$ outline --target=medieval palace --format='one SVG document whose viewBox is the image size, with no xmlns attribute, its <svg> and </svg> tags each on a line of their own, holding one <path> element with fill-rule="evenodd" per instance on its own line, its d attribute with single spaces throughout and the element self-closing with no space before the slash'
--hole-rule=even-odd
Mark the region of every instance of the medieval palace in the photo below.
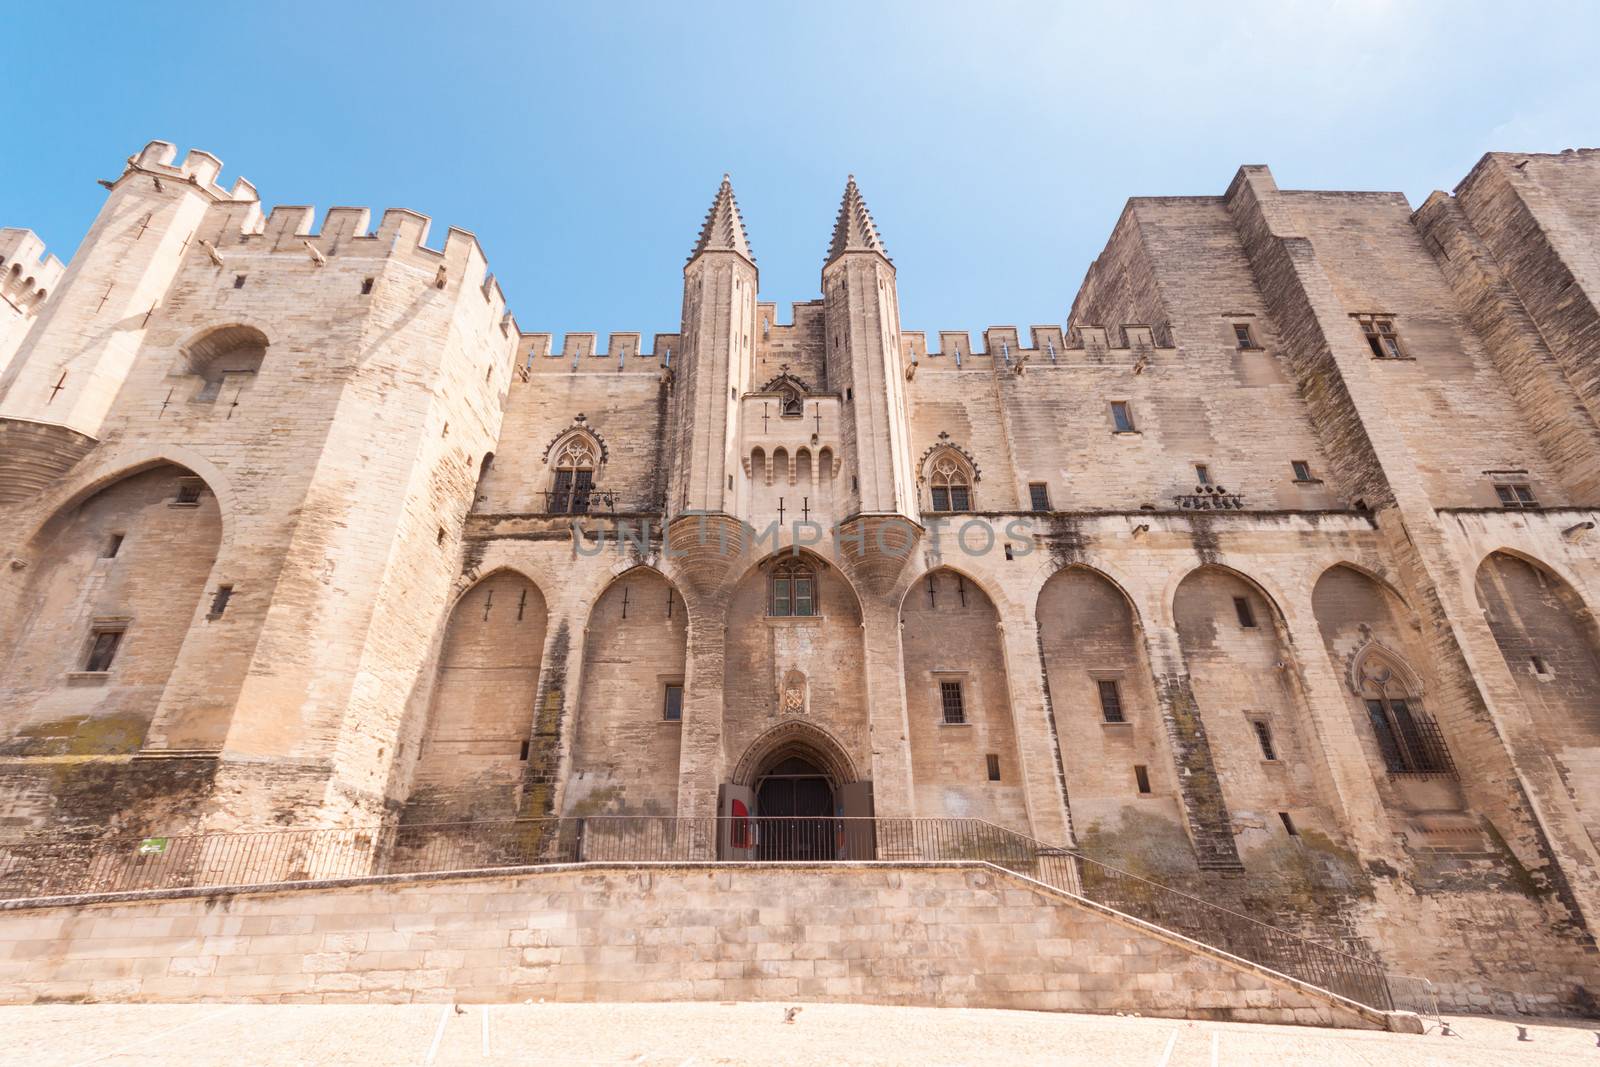
<svg viewBox="0 0 1600 1067">
<path fill-rule="evenodd" d="M 524 333 L 469 232 L 429 244 L 429 219 L 412 211 L 263 206 L 209 154 L 154 141 L 128 160 L 71 264 L 61 265 L 26 229 L 0 233 L 0 844 L 127 841 L 208 832 L 397 824 L 449 836 L 463 823 L 585 817 L 843 816 L 984 820 L 1427 977 L 1459 1007 L 1585 1011 L 1600 965 L 1600 281 L 1600 150 L 1485 155 L 1458 186 L 1413 208 L 1401 194 L 1280 190 L 1265 166 L 1243 166 L 1221 194 L 1129 200 L 1064 324 L 923 333 L 901 324 L 895 265 L 853 177 L 821 250 L 820 296 L 783 307 L 762 298 L 752 242 L 726 175 L 689 250 L 676 333 Z M 723 835 L 720 852 L 750 859 L 895 859 L 884 840 L 778 841 Z"/>
</svg>

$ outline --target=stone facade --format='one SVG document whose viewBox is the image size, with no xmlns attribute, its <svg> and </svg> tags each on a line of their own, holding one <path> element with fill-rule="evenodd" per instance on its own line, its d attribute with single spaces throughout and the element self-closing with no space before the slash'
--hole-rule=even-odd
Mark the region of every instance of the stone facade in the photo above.
<svg viewBox="0 0 1600 1067">
<path fill-rule="evenodd" d="M 797 882 L 794 872 L 763 865 L 682 865 L 555 868 L 537 873 L 443 879 L 410 879 L 156 900 L 70 904 L 0 912 L 0 1003 L 118 1000 L 346 1003 L 692 1000 L 827 1001 L 1078 1011 L 1375 1029 L 1416 1027 L 1416 1018 L 1368 1009 L 985 865 L 830 865 L 812 868 Z"/>
<path fill-rule="evenodd" d="M 850 815 L 982 818 L 1381 956 L 1393 970 L 1432 977 L 1458 1007 L 1590 1009 L 1600 905 L 1600 637 L 1591 613 L 1600 601 L 1600 258 L 1600 152 L 1486 156 L 1456 190 L 1412 209 L 1400 194 L 1280 191 L 1264 166 L 1243 167 L 1222 195 L 1131 200 L 1075 299 L 1068 327 L 915 333 L 900 324 L 895 270 L 853 178 L 843 197 L 815 299 L 779 311 L 761 298 L 751 241 L 725 178 L 683 270 L 683 317 L 675 334 L 552 335 L 519 331 L 474 237 L 455 229 L 434 249 L 422 215 L 352 209 L 262 208 L 249 182 L 220 186 L 217 159 L 156 142 L 132 158 L 64 272 L 23 231 L 0 231 L 6 286 L 0 324 L 0 797 L 11 836 L 122 840 L 194 830 L 603 815 L 706 817 L 818 795 Z"/>
</svg>

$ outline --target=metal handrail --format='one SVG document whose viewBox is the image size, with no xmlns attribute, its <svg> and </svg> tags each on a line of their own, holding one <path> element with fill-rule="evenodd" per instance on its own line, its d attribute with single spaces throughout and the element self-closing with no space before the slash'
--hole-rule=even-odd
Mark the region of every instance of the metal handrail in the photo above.
<svg viewBox="0 0 1600 1067">
<path fill-rule="evenodd" d="M 689 818 L 646 816 L 596 816 L 198 834 L 94 842 L 55 840 L 0 843 L 0 900 L 147 890 L 291 883 L 398 874 L 429 874 L 567 863 L 760 860 L 823 861 L 837 860 L 984 861 L 1380 1010 L 1394 1007 L 1381 962 L 1286 931 L 1201 898 L 980 819 L 803 817 Z"/>
</svg>

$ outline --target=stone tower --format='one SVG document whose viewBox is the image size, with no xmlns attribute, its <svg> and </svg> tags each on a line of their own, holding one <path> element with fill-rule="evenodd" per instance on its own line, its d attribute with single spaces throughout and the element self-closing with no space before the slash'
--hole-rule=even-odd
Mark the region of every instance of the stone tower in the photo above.
<svg viewBox="0 0 1600 1067">
<path fill-rule="evenodd" d="M 850 498 L 844 514 L 917 516 L 916 491 L 911 465 L 907 407 L 900 356 L 900 325 L 895 270 L 852 174 L 847 181 L 822 274 L 826 321 L 826 349 L 830 383 L 850 398 L 841 428 L 851 468 Z"/>
<path fill-rule="evenodd" d="M 730 482 L 738 395 L 750 387 L 758 273 L 728 175 L 724 176 L 684 272 L 681 355 L 674 369 L 674 456 L 668 495 L 668 514 L 688 512 L 728 513 L 733 490 Z"/>
</svg>

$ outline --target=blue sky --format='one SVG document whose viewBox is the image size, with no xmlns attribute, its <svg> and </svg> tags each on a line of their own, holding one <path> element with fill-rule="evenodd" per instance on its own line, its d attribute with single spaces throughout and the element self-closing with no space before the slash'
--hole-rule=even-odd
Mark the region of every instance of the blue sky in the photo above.
<svg viewBox="0 0 1600 1067">
<path fill-rule="evenodd" d="M 1554 5 L 1521 11 L 1492 3 L 1318 2 L 1076 6 L 1043 3 L 487 4 L 395 1 L 379 5 L 270 3 L 250 5 L 10 4 L 1 12 L 12 146 L 0 171 L 0 225 L 31 227 L 64 259 L 84 233 L 124 158 L 152 138 L 207 149 L 257 185 L 266 204 L 405 206 L 423 213 L 478 234 L 524 330 L 675 331 L 682 263 L 723 171 L 730 171 L 760 265 L 763 299 L 811 299 L 846 173 L 855 172 L 898 267 L 904 327 L 930 331 L 1060 322 L 1129 195 L 1220 194 L 1240 163 L 1268 162 L 1282 187 L 1401 189 L 1417 204 L 1431 189 L 1451 187 L 1487 149 L 1550 151 L 1600 143 L 1600 6 Z"/>
</svg>

